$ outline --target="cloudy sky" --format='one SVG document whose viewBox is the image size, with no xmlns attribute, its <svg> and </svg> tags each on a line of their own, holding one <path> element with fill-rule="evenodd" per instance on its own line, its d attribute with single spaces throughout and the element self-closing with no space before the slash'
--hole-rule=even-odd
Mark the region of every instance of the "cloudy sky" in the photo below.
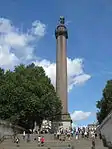
<svg viewBox="0 0 112 149">
<path fill-rule="evenodd" d="M 56 43 L 54 33 L 58 20 L 61 15 L 65 16 L 66 20 L 66 24 L 68 28 L 69 34 L 68 45 L 67 49 L 68 81 L 68 89 L 69 111 L 73 120 L 80 124 L 85 124 L 93 122 L 95 119 L 96 106 L 95 108 L 96 101 L 100 99 L 102 95 L 102 90 L 104 87 L 107 80 L 111 79 L 112 71 L 112 8 L 112 0 L 55 0 L 57 1 L 49 0 L 45 1 L 45 0 L 0 0 L 0 63 L 0 67 L 12 70 L 14 66 L 21 63 L 28 64 L 34 62 L 36 65 L 43 66 L 47 75 L 51 78 L 53 85 L 55 85 L 55 76 L 56 47 Z"/>
</svg>

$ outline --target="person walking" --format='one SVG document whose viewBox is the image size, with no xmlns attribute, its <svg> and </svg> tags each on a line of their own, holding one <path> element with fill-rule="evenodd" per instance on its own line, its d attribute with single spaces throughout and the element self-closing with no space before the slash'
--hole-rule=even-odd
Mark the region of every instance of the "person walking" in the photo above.
<svg viewBox="0 0 112 149">
<path fill-rule="evenodd" d="M 24 130 L 23 132 L 23 140 L 25 140 L 25 139 L 26 134 Z"/>
<path fill-rule="evenodd" d="M 41 142 L 41 136 L 39 135 L 37 139 L 38 143 L 38 146 L 40 146 Z"/>
<path fill-rule="evenodd" d="M 44 146 L 45 140 L 44 136 L 42 136 L 40 140 L 41 142 L 41 146 Z"/>
</svg>

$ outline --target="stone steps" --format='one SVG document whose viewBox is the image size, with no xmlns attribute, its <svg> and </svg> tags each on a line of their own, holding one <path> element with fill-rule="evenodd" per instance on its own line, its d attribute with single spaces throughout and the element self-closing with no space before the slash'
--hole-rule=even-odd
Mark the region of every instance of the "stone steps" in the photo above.
<svg viewBox="0 0 112 149">
<path fill-rule="evenodd" d="M 49 146 L 54 147 L 66 147 L 70 144 L 62 144 L 56 143 L 58 144 L 54 143 L 54 144 L 49 143 L 45 143 L 44 146 L 47 147 L 51 147 Z M 34 146 L 38 146 L 38 144 L 36 143 L 18 143 L 21 145 L 26 147 L 29 146 L 27 147 Z M 8 145 L 13 146 L 17 144 L 11 143 L 6 143 L 8 144 L 4 143 L 1 145 L 6 146 L 10 146 Z"/>
<path fill-rule="evenodd" d="M 6 140 L 1 144 L 0 145 L 0 149 L 17 149 L 15 148 L 20 149 L 41 149 L 39 148 L 44 149 L 49 149 L 47 148 L 56 149 L 67 149 L 69 144 L 72 146 L 72 145 L 75 146 L 75 149 L 91 149 L 91 139 L 83 139 L 77 140 L 73 139 L 72 141 L 64 141 L 66 142 L 56 141 L 50 140 L 45 142 L 45 145 L 43 147 L 39 147 L 36 141 L 32 141 L 28 143 L 22 140 L 21 140 L 19 145 L 21 146 L 17 147 L 18 146 L 14 143 L 13 142 L 13 141 L 9 139 L 10 140 Z M 96 149 L 105 149 L 107 148 L 103 147 L 102 141 L 98 139 L 96 141 Z"/>
<path fill-rule="evenodd" d="M 39 147 L 37 142 L 35 141 L 31 141 L 27 143 L 26 141 L 20 140 L 19 146 L 20 144 L 19 149 L 24 149 L 22 148 L 26 149 L 30 149 L 31 147 L 31 149 L 38 148 L 43 148 L 41 149 L 50 147 L 51 148 L 52 147 L 54 149 L 54 148 L 58 149 L 56 148 L 64 149 L 70 144 L 72 143 L 70 141 L 68 142 L 52 141 L 46 141 L 44 145 L 44 147 Z M 18 146 L 14 143 L 13 142 L 12 140 L 6 140 L 1 144 L 3 148 L 4 147 L 6 149 L 12 149 L 17 147 Z"/>
<path fill-rule="evenodd" d="M 54 134 L 40 134 L 40 136 L 44 136 L 45 140 L 54 140 Z M 37 138 L 38 134 L 30 134 L 30 137 L 33 142 L 34 138 Z M 22 140 L 23 139 L 23 135 L 21 134 L 19 134 L 18 137 Z M 27 135 L 26 136 L 27 138 Z"/>
</svg>

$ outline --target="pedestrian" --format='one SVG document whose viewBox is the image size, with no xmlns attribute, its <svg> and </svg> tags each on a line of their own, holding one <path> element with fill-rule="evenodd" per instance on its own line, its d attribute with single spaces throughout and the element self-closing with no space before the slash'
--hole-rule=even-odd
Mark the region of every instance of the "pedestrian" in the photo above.
<svg viewBox="0 0 112 149">
<path fill-rule="evenodd" d="M 31 141 L 30 140 L 30 133 L 28 131 L 27 138 L 27 142 Z"/>
<path fill-rule="evenodd" d="M 42 136 L 40 140 L 41 142 L 41 146 L 44 146 L 45 140 L 44 136 Z"/>
<path fill-rule="evenodd" d="M 79 136 L 79 134 L 77 130 L 76 132 L 76 140 L 78 140 Z"/>
<path fill-rule="evenodd" d="M 99 135 L 100 141 L 102 138 L 102 136 L 100 132 Z"/>
<path fill-rule="evenodd" d="M 26 137 L 25 131 L 23 131 L 23 140 L 25 140 L 25 135 Z"/>
<path fill-rule="evenodd" d="M 85 130 L 84 136 L 87 138 L 87 132 Z"/>
<path fill-rule="evenodd" d="M 37 142 L 38 140 L 38 146 L 40 146 L 41 142 L 41 136 L 39 134 L 38 138 Z"/>
<path fill-rule="evenodd" d="M 91 149 L 95 149 L 95 138 L 92 138 L 92 145 Z"/>
<path fill-rule="evenodd" d="M 19 142 L 20 142 L 19 138 L 17 136 L 16 141 L 17 146 L 19 146 Z"/>
<path fill-rule="evenodd" d="M 82 138 L 84 138 L 84 131 L 82 129 Z"/>
</svg>

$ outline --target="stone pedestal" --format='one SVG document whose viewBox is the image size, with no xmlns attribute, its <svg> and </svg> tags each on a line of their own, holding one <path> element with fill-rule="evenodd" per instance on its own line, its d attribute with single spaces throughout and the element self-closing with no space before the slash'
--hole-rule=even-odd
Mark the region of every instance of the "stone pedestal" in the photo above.
<svg viewBox="0 0 112 149">
<path fill-rule="evenodd" d="M 61 123 L 61 127 L 65 128 L 64 129 L 68 128 L 66 129 L 71 129 L 72 127 L 72 121 L 69 113 L 65 114 L 62 114 L 62 119 L 60 123 Z"/>
<path fill-rule="evenodd" d="M 72 121 L 69 113 L 65 114 L 62 114 L 62 117 L 60 121 L 58 122 L 52 122 L 52 130 L 53 134 L 55 132 L 57 132 L 57 130 L 61 129 L 59 128 L 67 129 L 71 129 L 72 127 Z"/>
</svg>

